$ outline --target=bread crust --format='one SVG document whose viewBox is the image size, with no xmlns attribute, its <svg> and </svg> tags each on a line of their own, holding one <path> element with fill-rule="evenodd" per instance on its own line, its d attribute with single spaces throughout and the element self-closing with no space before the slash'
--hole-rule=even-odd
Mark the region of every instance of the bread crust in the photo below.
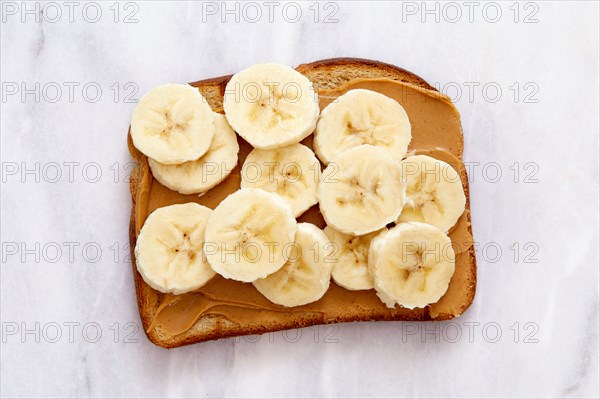
<svg viewBox="0 0 600 399">
<path fill-rule="evenodd" d="M 138 307 L 144 331 L 151 342 L 165 348 L 173 348 L 209 340 L 245 335 L 260 334 L 294 328 L 299 328 L 322 324 L 364 321 L 417 321 L 446 320 L 454 318 L 454 314 L 440 314 L 433 318 L 429 315 L 429 308 L 408 310 L 398 315 L 380 312 L 366 312 L 362 314 L 348 314 L 341 317 L 326 319 L 321 316 L 307 315 L 299 321 L 279 323 L 268 325 L 254 325 L 241 328 L 227 323 L 218 317 L 201 317 L 194 326 L 202 322 L 208 323 L 208 328 L 199 329 L 193 328 L 174 337 L 162 337 L 157 329 L 149 329 L 159 304 L 151 302 L 151 296 L 147 291 L 152 289 L 145 284 L 135 265 L 136 226 L 135 219 L 137 201 L 142 176 L 148 166 L 146 157 L 134 147 L 130 135 L 128 135 L 128 145 L 130 153 L 137 164 L 130 176 L 130 189 L 132 197 L 132 207 L 129 230 L 131 255 Z M 419 76 L 396 66 L 377 61 L 355 58 L 332 58 L 299 65 L 296 69 L 315 83 L 318 89 L 334 89 L 354 78 L 385 78 L 413 84 L 431 90 L 436 90 Z M 199 88 L 215 112 L 222 111 L 222 99 L 226 85 L 232 75 L 218 77 L 190 83 Z M 468 294 L 464 303 L 458 305 L 461 314 L 470 306 L 474 298 L 476 289 L 476 266 L 475 249 L 472 245 L 468 250 L 469 258 L 469 272 L 467 278 Z M 470 210 L 470 200 L 468 179 L 463 179 L 467 199 L 466 210 Z M 472 235 L 470 211 L 468 213 L 469 231 Z"/>
</svg>

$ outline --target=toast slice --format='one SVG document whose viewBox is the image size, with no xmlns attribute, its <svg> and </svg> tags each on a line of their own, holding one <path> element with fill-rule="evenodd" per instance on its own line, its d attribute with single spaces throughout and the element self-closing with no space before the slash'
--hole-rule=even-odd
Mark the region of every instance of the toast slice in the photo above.
<svg viewBox="0 0 600 399">
<path fill-rule="evenodd" d="M 144 330 L 150 341 L 161 347 L 172 348 L 208 340 L 243 335 L 258 334 L 286 329 L 341 322 L 389 320 L 421 321 L 450 319 L 463 313 L 473 301 L 476 285 L 476 263 L 470 218 L 469 190 L 466 170 L 461 161 L 463 140 L 458 113 L 455 114 L 459 133 L 452 148 L 448 151 L 432 148 L 411 148 L 417 153 L 425 153 L 448 162 L 460 172 L 467 201 L 465 212 L 455 227 L 462 230 L 465 237 L 469 237 L 457 259 L 457 267 L 446 294 L 436 303 L 425 308 L 409 310 L 398 306 L 394 309 L 387 309 L 376 296 L 374 291 L 348 291 L 333 283 L 324 298 L 313 304 L 295 308 L 284 308 L 269 303 L 249 284 L 222 279 L 218 276 L 220 286 L 231 298 L 240 295 L 253 303 L 254 308 L 237 308 L 234 301 L 199 305 L 204 299 L 202 291 L 178 296 L 159 293 L 148 286 L 136 270 L 134 250 L 138 233 L 147 215 L 156 207 L 183 202 L 194 201 L 213 208 L 228 194 L 236 189 L 236 170 L 221 185 L 228 188 L 214 188 L 202 197 L 174 193 L 162 186 L 152 178 L 146 157 L 133 146 L 131 136 L 128 136 L 129 151 L 137 164 L 130 177 L 130 189 L 133 203 L 129 231 L 133 270 L 138 306 Z M 337 58 L 299 65 L 296 69 L 311 80 L 320 94 L 343 89 L 347 84 L 357 81 L 376 84 L 394 81 L 433 92 L 434 88 L 417 75 L 395 66 L 375 61 L 351 58 Z M 190 83 L 200 90 L 215 112 L 223 112 L 222 104 L 225 87 L 231 75 Z M 325 227 L 316 205 L 298 219 Z M 239 137 L 241 151 L 237 173 L 251 147 Z M 229 317 L 222 309 L 228 306 L 235 317 Z M 206 310 L 201 312 L 190 312 L 197 308 Z M 310 136 L 303 143 L 310 145 Z M 157 322 L 159 314 L 161 322 Z"/>
</svg>

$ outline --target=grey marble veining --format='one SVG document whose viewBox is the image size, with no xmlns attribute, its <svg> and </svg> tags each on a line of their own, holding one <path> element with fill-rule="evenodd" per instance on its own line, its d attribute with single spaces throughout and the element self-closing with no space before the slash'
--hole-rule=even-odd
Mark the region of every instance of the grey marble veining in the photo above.
<svg viewBox="0 0 600 399">
<path fill-rule="evenodd" d="M 411 2 L 330 2 L 258 3 L 184 2 L 75 3 L 71 21 L 66 3 L 24 2 L 2 2 L 1 45 L 1 242 L 1 396 L 6 397 L 68 396 L 115 397 L 321 396 L 442 397 L 597 397 L 599 393 L 598 185 L 599 77 L 598 2 L 463 3 Z M 232 73 L 254 63 L 272 61 L 291 65 L 340 56 L 371 58 L 395 64 L 415 72 L 453 98 L 461 112 L 465 139 L 464 160 L 471 168 L 471 202 L 478 263 L 478 287 L 474 304 L 460 319 L 442 323 L 354 323 L 209 342 L 168 351 L 150 345 L 140 328 L 127 245 L 130 202 L 127 179 L 131 161 L 124 138 L 136 99 L 155 85 L 167 82 L 185 82 Z"/>
</svg>

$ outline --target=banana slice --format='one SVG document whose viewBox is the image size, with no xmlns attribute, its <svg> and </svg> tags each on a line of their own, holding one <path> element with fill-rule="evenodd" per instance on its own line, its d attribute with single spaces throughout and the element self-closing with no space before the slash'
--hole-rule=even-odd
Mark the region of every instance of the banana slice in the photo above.
<svg viewBox="0 0 600 399">
<path fill-rule="evenodd" d="M 148 159 L 150 167 L 155 178 L 165 187 L 183 194 L 204 193 L 221 182 L 230 174 L 237 164 L 238 160 L 239 147 L 236 134 L 229 125 L 224 115 L 214 113 L 216 131 L 208 152 L 196 160 L 185 162 L 181 164 L 163 164 L 151 158 Z"/>
<path fill-rule="evenodd" d="M 327 260 L 330 244 L 329 240 L 322 230 L 310 223 L 299 223 L 294 245 L 290 253 L 290 258 L 281 269 L 265 278 L 255 280 L 253 284 L 261 294 L 274 303 L 288 307 L 298 306 L 314 302 L 323 297 L 329 287 L 333 262 Z"/>
<path fill-rule="evenodd" d="M 157 209 L 148 216 L 139 234 L 135 249 L 137 269 L 147 284 L 160 292 L 167 293 L 180 294 L 198 289 L 211 279 L 215 274 L 204 257 L 203 250 L 206 223 L 212 211 L 208 208 L 195 203 L 187 203 L 168 206 Z"/>
<path fill-rule="evenodd" d="M 405 196 L 405 187 L 401 180 L 401 172 L 400 163 L 391 158 L 388 151 L 371 145 L 362 145 L 348 150 L 340 154 L 324 170 L 318 190 L 318 194 L 321 212 L 327 224 L 343 233 L 353 235 L 364 235 L 378 230 L 395 221 L 401 212 Z"/>
<path fill-rule="evenodd" d="M 363 89 L 355 89 L 348 92 L 338 98 L 324 109 L 318 122 L 313 144 L 316 153 L 321 161 L 326 164 L 332 161 L 337 155 L 350 148 L 365 144 L 381 147 L 387 150 L 393 158 L 399 161 L 404 157 L 411 139 L 411 125 L 407 114 L 403 107 L 396 101 L 380 93 Z"/>
<path fill-rule="evenodd" d="M 226 117 L 233 128 L 247 141 L 256 148 L 265 149 L 278 148 L 299 142 L 314 131 L 319 113 L 318 96 L 311 82 L 304 76 L 288 66 L 277 64 L 257 64 L 235 74 L 227 84 L 224 99 L 224 109 Z"/>
<path fill-rule="evenodd" d="M 394 308 L 396 303 L 406 308 L 412 309 L 416 307 L 421 308 L 438 301 L 447 290 L 450 281 L 455 269 L 455 257 L 450 238 L 440 230 L 433 226 L 417 222 L 399 224 L 394 228 L 375 237 L 371 242 L 368 261 L 369 271 L 374 280 L 374 285 L 378 296 L 387 307 Z"/>
<path fill-rule="evenodd" d="M 332 273 L 333 280 L 340 286 L 349 290 L 367 290 L 374 289 L 373 280 L 368 271 L 368 253 L 371 240 L 382 231 L 378 231 L 361 236 L 354 236 L 341 233 L 330 226 L 326 226 L 324 232 L 335 245 L 333 254 L 334 262 Z"/>
<path fill-rule="evenodd" d="M 460 176 L 449 164 L 431 157 L 423 155 L 407 157 L 401 164 L 404 182 L 406 183 L 407 197 L 407 203 L 398 218 L 398 222 L 416 221 L 431 224 L 446 232 L 454 225 L 465 210 L 466 200 Z"/>
<path fill-rule="evenodd" d="M 279 195 L 291 206 L 293 215 L 298 217 L 313 205 L 317 203 L 317 190 L 320 179 L 321 171 L 320 163 L 312 151 L 307 147 L 301 144 L 294 144 L 280 149 L 268 150 L 255 149 L 249 153 L 242 168 L 241 188 L 259 188 Z"/>
<path fill-rule="evenodd" d="M 290 206 L 277 195 L 258 189 L 240 189 L 226 198 L 214 209 L 207 223 L 204 251 L 211 266 L 216 272 L 226 278 L 246 282 L 250 282 L 268 275 L 280 269 L 288 259 L 289 246 L 293 245 L 296 228 L 296 221 L 292 214 Z"/>
<path fill-rule="evenodd" d="M 133 113 L 131 123 L 131 136 L 135 147 L 148 157 L 165 164 L 177 164 L 197 159 L 207 152 L 211 144 L 215 130 L 213 112 L 199 90 L 189 85 L 181 84 L 167 84 L 155 88 L 141 98 Z"/>
</svg>

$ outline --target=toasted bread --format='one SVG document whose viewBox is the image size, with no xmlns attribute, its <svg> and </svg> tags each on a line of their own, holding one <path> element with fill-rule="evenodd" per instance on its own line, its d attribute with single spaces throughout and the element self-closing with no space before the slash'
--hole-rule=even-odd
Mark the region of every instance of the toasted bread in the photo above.
<svg viewBox="0 0 600 399">
<path fill-rule="evenodd" d="M 135 148 L 129 135 L 128 143 L 131 154 L 138 164 L 131 174 L 130 187 L 133 203 L 129 233 L 138 306 L 144 330 L 151 342 L 163 347 L 171 348 L 208 340 L 242 335 L 257 334 L 293 328 L 298 328 L 327 323 L 386 320 L 410 320 L 415 321 L 444 320 L 453 318 L 465 311 L 473 301 L 476 284 L 476 267 L 475 250 L 471 244 L 465 252 L 464 267 L 456 272 L 450 284 L 449 291 L 454 290 L 451 300 L 453 312 L 430 312 L 429 307 L 411 310 L 403 308 L 389 309 L 371 297 L 376 298 L 374 292 L 349 292 L 349 296 L 356 295 L 358 306 L 344 308 L 331 312 L 290 311 L 289 317 L 282 317 L 272 320 L 262 317 L 254 322 L 242 323 L 232 322 L 220 314 L 203 314 L 184 332 L 174 335 L 169 334 L 153 323 L 163 295 L 155 291 L 146 284 L 136 269 L 134 249 L 140 222 L 136 217 L 137 213 L 146 213 L 149 205 L 140 203 L 144 199 L 141 190 L 146 179 L 152 179 L 146 157 Z M 334 90 L 355 79 L 388 79 L 411 84 L 429 90 L 436 90 L 419 76 L 395 66 L 375 61 L 350 58 L 337 58 L 299 65 L 296 69 L 310 79 L 318 90 Z M 223 93 L 231 75 L 190 83 L 199 89 L 215 112 L 222 112 Z M 468 181 L 464 165 L 460 164 L 459 167 L 467 200 L 464 223 L 472 238 Z M 332 283 L 330 290 L 344 290 Z M 460 147 L 462 153 L 462 133 Z"/>
</svg>

